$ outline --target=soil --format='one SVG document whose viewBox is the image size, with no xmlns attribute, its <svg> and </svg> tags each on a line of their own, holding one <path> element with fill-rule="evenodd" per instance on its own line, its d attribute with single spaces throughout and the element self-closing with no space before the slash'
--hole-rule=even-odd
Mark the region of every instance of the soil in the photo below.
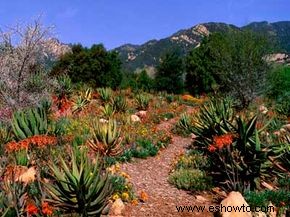
<svg viewBox="0 0 290 217">
<path fill-rule="evenodd" d="M 195 210 L 193 211 L 188 211 L 178 212 L 176 206 L 204 206 L 208 207 L 211 203 L 211 199 L 209 195 L 203 194 L 195 195 L 190 192 L 177 189 L 174 185 L 169 184 L 168 179 L 169 174 L 173 167 L 173 162 L 180 153 L 184 152 L 187 146 L 192 142 L 190 138 L 184 138 L 179 136 L 173 135 L 172 142 L 168 147 L 160 151 L 157 156 L 145 159 L 146 160 L 137 159 L 133 162 L 127 163 L 121 165 L 121 170 L 129 174 L 131 178 L 130 179 L 138 196 L 144 191 L 148 196 L 148 200 L 143 203 L 141 201 L 138 205 L 126 204 L 125 216 L 135 217 L 152 216 L 156 217 L 177 216 L 213 216 L 213 213 L 208 212 L 206 207 L 204 212 Z M 178 118 L 163 122 L 158 125 L 157 129 L 164 129 L 169 131 Z"/>
</svg>

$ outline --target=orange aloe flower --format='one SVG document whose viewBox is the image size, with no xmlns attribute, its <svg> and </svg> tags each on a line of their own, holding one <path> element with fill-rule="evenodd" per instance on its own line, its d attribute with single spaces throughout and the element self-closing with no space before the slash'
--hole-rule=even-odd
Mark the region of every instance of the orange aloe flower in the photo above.
<svg viewBox="0 0 290 217">
<path fill-rule="evenodd" d="M 38 208 L 34 205 L 36 204 L 30 203 L 28 204 L 27 204 L 26 208 L 26 212 L 30 215 L 36 215 L 38 212 Z"/>
<path fill-rule="evenodd" d="M 48 216 L 53 214 L 53 210 L 52 207 L 47 203 L 49 202 L 42 202 L 42 212 L 44 215 L 48 215 Z"/>
</svg>

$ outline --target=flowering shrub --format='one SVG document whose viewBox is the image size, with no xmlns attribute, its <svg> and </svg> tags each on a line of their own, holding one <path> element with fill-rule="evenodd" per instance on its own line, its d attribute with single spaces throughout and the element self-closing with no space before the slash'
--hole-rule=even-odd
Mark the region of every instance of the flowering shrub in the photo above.
<svg viewBox="0 0 290 217">
<path fill-rule="evenodd" d="M 17 151 L 25 149 L 27 150 L 31 145 L 36 146 L 42 148 L 48 145 L 56 145 L 57 143 L 57 138 L 53 136 L 41 135 L 37 135 L 35 136 L 34 136 L 21 140 L 18 142 L 13 141 L 6 144 L 6 152 L 8 152 L 8 153 Z"/>
</svg>

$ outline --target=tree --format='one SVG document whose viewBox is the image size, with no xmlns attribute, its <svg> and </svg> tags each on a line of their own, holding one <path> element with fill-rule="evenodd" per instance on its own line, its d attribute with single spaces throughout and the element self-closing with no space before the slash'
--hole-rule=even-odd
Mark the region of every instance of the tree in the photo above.
<svg viewBox="0 0 290 217">
<path fill-rule="evenodd" d="M 47 94 L 49 83 L 42 79 L 48 79 L 45 72 L 44 64 L 45 54 L 50 52 L 47 48 L 47 42 L 51 34 L 51 28 L 43 27 L 39 18 L 31 24 L 25 25 L 17 25 L 13 27 L 9 27 L 6 31 L 1 31 L 0 36 L 0 45 L 1 49 L 0 54 L 0 97 L 2 106 L 15 109 L 33 105 L 38 103 Z M 41 86 L 41 88 L 36 88 L 36 84 Z"/>
<path fill-rule="evenodd" d="M 118 57 L 118 54 L 114 52 L 107 52 L 103 45 L 94 45 L 90 48 L 86 48 L 79 44 L 72 46 L 72 52 L 64 54 L 60 59 L 55 65 L 52 70 L 52 74 L 56 75 L 57 74 L 67 73 L 71 78 L 73 82 L 83 82 L 88 83 L 95 86 L 103 87 L 107 86 L 110 87 L 115 88 L 119 86 L 122 79 L 121 62 Z"/>
<path fill-rule="evenodd" d="M 263 92 L 266 84 L 266 78 L 269 66 L 265 59 L 266 54 L 269 52 L 269 44 L 265 37 L 261 36 L 249 31 L 238 31 L 238 30 L 225 33 L 214 33 L 208 36 L 210 37 L 204 39 L 199 47 L 191 51 L 187 57 L 186 64 L 187 75 L 186 76 L 186 86 L 193 92 L 209 92 L 213 90 L 214 86 L 219 86 L 221 91 L 224 93 L 228 93 L 239 101 L 242 108 L 247 107 L 252 100 Z"/>
<path fill-rule="evenodd" d="M 170 53 L 166 53 L 164 57 L 163 56 L 160 63 L 157 67 L 157 71 L 155 79 L 156 87 L 157 90 L 162 91 L 166 91 L 170 93 L 181 93 L 183 90 L 184 84 L 183 79 L 184 69 L 184 65 L 183 60 L 177 52 L 168 52 Z"/>
</svg>

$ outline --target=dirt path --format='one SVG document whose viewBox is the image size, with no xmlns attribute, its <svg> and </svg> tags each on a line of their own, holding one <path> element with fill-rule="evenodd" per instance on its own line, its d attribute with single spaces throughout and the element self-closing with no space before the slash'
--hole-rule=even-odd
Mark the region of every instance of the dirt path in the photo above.
<svg viewBox="0 0 290 217">
<path fill-rule="evenodd" d="M 210 202 L 203 197 L 197 197 L 183 190 L 179 190 L 167 182 L 168 175 L 172 167 L 173 160 L 177 154 L 183 151 L 187 145 L 191 142 L 191 138 L 183 138 L 178 136 L 174 136 L 170 145 L 165 149 L 161 151 L 158 156 L 143 160 L 139 159 L 132 163 L 126 163 L 121 166 L 122 171 L 127 172 L 130 176 L 135 189 L 138 194 L 142 191 L 147 192 L 149 199 L 144 203 L 139 203 L 139 205 L 135 206 L 129 204 L 126 208 L 126 216 L 135 217 L 152 216 L 156 217 L 179 216 L 212 216 L 211 213 L 205 212 L 196 212 L 198 211 L 190 212 L 186 211 L 182 212 L 177 212 L 176 206 L 201 205 L 208 205 Z M 169 121 L 161 123 L 158 127 L 160 129 L 165 129 L 169 130 L 174 122 L 175 124 L 176 118 Z"/>
</svg>

